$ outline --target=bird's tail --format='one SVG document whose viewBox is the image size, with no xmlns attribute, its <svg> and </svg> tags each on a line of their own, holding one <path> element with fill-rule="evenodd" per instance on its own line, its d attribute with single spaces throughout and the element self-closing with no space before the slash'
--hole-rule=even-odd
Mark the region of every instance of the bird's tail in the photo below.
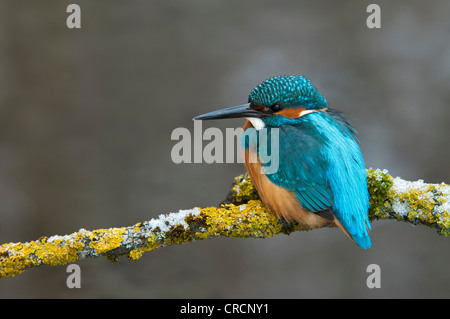
<svg viewBox="0 0 450 319">
<path fill-rule="evenodd" d="M 370 238 L 366 232 L 365 234 L 361 235 L 355 235 L 354 234 L 353 239 L 361 248 L 366 249 L 370 248 L 371 246 L 371 242 Z"/>
<path fill-rule="evenodd" d="M 369 229 L 366 225 L 366 230 L 367 231 L 362 234 L 350 234 L 337 218 L 336 217 L 333 221 L 334 224 L 340 229 L 354 242 L 362 248 L 365 249 L 371 248 L 371 242 L 370 238 L 368 234 L 369 230 Z"/>
</svg>

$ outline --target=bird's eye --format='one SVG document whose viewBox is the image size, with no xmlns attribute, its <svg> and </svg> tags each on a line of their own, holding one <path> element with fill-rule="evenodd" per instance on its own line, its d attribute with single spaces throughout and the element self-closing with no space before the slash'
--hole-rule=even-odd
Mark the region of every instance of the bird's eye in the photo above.
<svg viewBox="0 0 450 319">
<path fill-rule="evenodd" d="M 284 108 L 279 104 L 275 104 L 270 107 L 270 108 L 273 113 L 281 111 Z"/>
</svg>

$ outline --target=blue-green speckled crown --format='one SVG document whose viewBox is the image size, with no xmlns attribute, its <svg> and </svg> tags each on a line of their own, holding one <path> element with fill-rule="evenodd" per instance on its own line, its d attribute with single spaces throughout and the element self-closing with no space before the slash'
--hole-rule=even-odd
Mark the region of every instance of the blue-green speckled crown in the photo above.
<svg viewBox="0 0 450 319">
<path fill-rule="evenodd" d="M 277 76 L 268 79 L 255 87 L 250 94 L 248 101 L 252 104 L 269 107 L 275 104 L 279 104 L 286 108 L 303 106 L 307 109 L 318 109 L 328 107 L 328 104 L 326 100 L 316 89 L 309 80 L 302 76 Z"/>
</svg>

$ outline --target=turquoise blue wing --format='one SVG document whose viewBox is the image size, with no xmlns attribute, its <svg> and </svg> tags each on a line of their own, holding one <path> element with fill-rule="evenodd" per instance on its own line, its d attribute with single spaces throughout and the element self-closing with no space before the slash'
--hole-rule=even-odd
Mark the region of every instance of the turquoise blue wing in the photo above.
<svg viewBox="0 0 450 319">
<path fill-rule="evenodd" d="M 315 213 L 328 210 L 332 207 L 334 202 L 332 190 L 327 180 L 326 173 L 329 165 L 325 159 L 321 151 L 324 146 L 325 140 L 316 134 L 313 128 L 303 127 L 300 129 L 291 125 L 286 125 L 279 128 L 279 148 L 279 163 L 277 172 L 266 175 L 274 184 L 294 192 L 301 206 Z M 268 162 L 265 158 L 265 153 L 259 148 L 258 153 L 263 163 Z M 275 154 L 271 154 L 272 161 Z"/>
</svg>

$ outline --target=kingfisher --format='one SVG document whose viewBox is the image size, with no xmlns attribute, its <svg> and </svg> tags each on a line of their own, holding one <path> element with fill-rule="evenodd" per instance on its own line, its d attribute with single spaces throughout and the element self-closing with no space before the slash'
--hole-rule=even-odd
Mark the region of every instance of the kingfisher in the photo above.
<svg viewBox="0 0 450 319">
<path fill-rule="evenodd" d="M 295 221 L 311 229 L 331 225 L 338 227 L 361 248 L 366 249 L 371 247 L 369 232 L 371 228 L 368 217 L 369 199 L 367 184 L 367 175 L 356 132 L 343 113 L 328 106 L 328 102 L 318 91 L 307 78 L 300 76 L 276 76 L 268 79 L 253 88 L 248 98 L 248 103 L 211 112 L 195 117 L 194 120 L 204 120 L 234 118 L 247 118 L 243 128 L 244 132 L 251 128 L 257 132 L 267 129 L 268 135 L 277 128 L 279 165 L 277 171 L 264 171 L 268 164 L 263 159 L 263 146 L 258 138 L 255 142 L 241 141 L 244 153 L 244 165 L 263 203 L 274 211 L 278 217 L 290 222 Z"/>
</svg>

